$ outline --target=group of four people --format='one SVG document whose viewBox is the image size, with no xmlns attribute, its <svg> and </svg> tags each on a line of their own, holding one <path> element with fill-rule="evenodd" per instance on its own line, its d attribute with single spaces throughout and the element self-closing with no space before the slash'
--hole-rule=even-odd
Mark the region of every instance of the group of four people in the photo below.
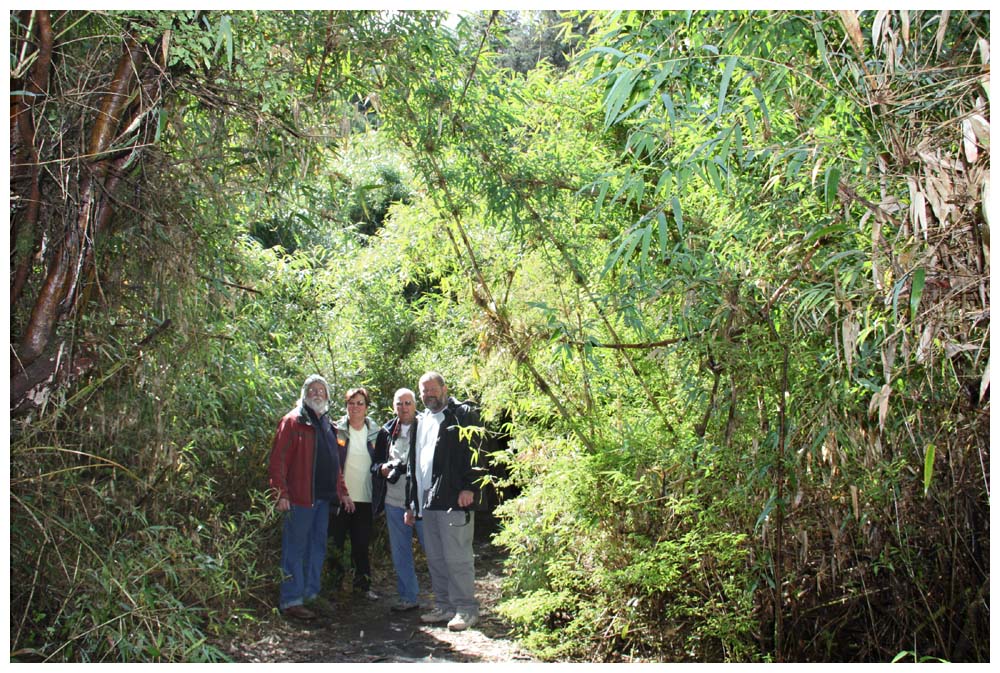
<svg viewBox="0 0 1000 673">
<path fill-rule="evenodd" d="M 473 431 L 466 429 L 479 423 L 475 409 L 448 396 L 448 389 L 441 374 L 429 371 L 420 378 L 419 391 L 425 410 L 418 416 L 414 393 L 405 387 L 396 391 L 393 401 L 395 416 L 380 428 L 368 415 L 370 398 L 365 388 L 351 388 L 345 396 L 347 414 L 335 423 L 329 417 L 331 390 L 324 378 L 313 374 L 306 379 L 297 405 L 279 423 L 270 454 L 269 479 L 278 511 L 284 515 L 281 562 L 283 580 L 279 589 L 279 607 L 283 613 L 302 620 L 316 617 L 311 606 L 322 606 L 321 581 L 329 531 L 336 548 L 342 550 L 349 535 L 355 591 L 377 601 L 378 596 L 372 589 L 368 549 L 375 519 L 385 511 L 399 597 L 392 610 L 407 611 L 418 608 L 419 589 L 412 554 L 414 528 L 427 560 L 434 600 L 430 610 L 420 617 L 426 623 L 446 623 L 451 630 L 464 630 L 478 621 L 479 605 L 474 595 L 473 506 L 479 486 L 471 444 Z M 334 568 L 338 582 L 344 571 L 337 561 Z"/>
</svg>

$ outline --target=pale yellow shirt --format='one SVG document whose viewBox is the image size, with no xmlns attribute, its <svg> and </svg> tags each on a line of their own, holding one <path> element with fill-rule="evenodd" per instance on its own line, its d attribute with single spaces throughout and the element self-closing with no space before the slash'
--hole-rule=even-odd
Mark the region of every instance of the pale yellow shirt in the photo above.
<svg viewBox="0 0 1000 673">
<path fill-rule="evenodd" d="M 344 468 L 345 481 L 351 499 L 356 502 L 371 502 L 372 498 L 371 467 L 371 460 L 367 448 L 368 429 L 366 425 L 360 430 L 356 430 L 348 425 L 349 437 L 348 451 Z"/>
</svg>

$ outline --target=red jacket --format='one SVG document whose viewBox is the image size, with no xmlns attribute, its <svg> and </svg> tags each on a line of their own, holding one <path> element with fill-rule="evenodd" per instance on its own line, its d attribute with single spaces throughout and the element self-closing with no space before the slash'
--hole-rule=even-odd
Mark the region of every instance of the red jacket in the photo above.
<svg viewBox="0 0 1000 673">
<path fill-rule="evenodd" d="M 303 408 L 300 405 L 284 416 L 279 423 L 272 445 L 269 462 L 269 483 L 276 495 L 276 500 L 284 497 L 289 499 L 290 503 L 298 506 L 309 507 L 313 506 L 313 475 L 315 464 L 316 431 Z M 338 470 L 337 485 L 338 496 L 342 499 L 347 496 L 347 490 L 342 469 Z M 337 429 L 334 425 L 334 437 Z"/>
</svg>

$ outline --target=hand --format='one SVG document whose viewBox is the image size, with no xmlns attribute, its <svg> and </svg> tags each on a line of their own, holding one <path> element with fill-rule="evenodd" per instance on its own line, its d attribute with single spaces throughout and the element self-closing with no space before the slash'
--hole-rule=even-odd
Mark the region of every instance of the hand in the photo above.
<svg viewBox="0 0 1000 673">
<path fill-rule="evenodd" d="M 404 521 L 405 525 L 409 526 L 413 526 L 415 523 L 415 516 L 413 510 L 408 510 L 404 512 Z"/>
<path fill-rule="evenodd" d="M 459 492 L 458 499 L 458 506 L 461 508 L 466 508 L 472 505 L 474 498 L 474 493 L 469 490 L 464 490 Z"/>
<path fill-rule="evenodd" d="M 353 500 L 349 496 L 345 496 L 342 501 L 342 506 L 344 510 L 348 513 L 352 513 L 356 510 Z"/>
<path fill-rule="evenodd" d="M 280 512 L 285 512 L 290 510 L 290 500 L 286 497 L 280 497 L 277 502 L 276 508 Z"/>
<path fill-rule="evenodd" d="M 390 469 L 387 464 L 383 464 L 383 465 L 380 471 L 381 475 L 383 478 L 387 478 L 389 473 Z"/>
</svg>

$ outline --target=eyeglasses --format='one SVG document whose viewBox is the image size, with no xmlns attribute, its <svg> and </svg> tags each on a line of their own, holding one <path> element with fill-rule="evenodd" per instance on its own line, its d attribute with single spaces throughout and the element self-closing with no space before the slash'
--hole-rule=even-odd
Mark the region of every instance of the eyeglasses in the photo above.
<svg viewBox="0 0 1000 673">
<path fill-rule="evenodd" d="M 402 400 L 395 402 L 396 406 L 412 406 L 414 405 L 414 401 L 410 400 Z"/>
</svg>

